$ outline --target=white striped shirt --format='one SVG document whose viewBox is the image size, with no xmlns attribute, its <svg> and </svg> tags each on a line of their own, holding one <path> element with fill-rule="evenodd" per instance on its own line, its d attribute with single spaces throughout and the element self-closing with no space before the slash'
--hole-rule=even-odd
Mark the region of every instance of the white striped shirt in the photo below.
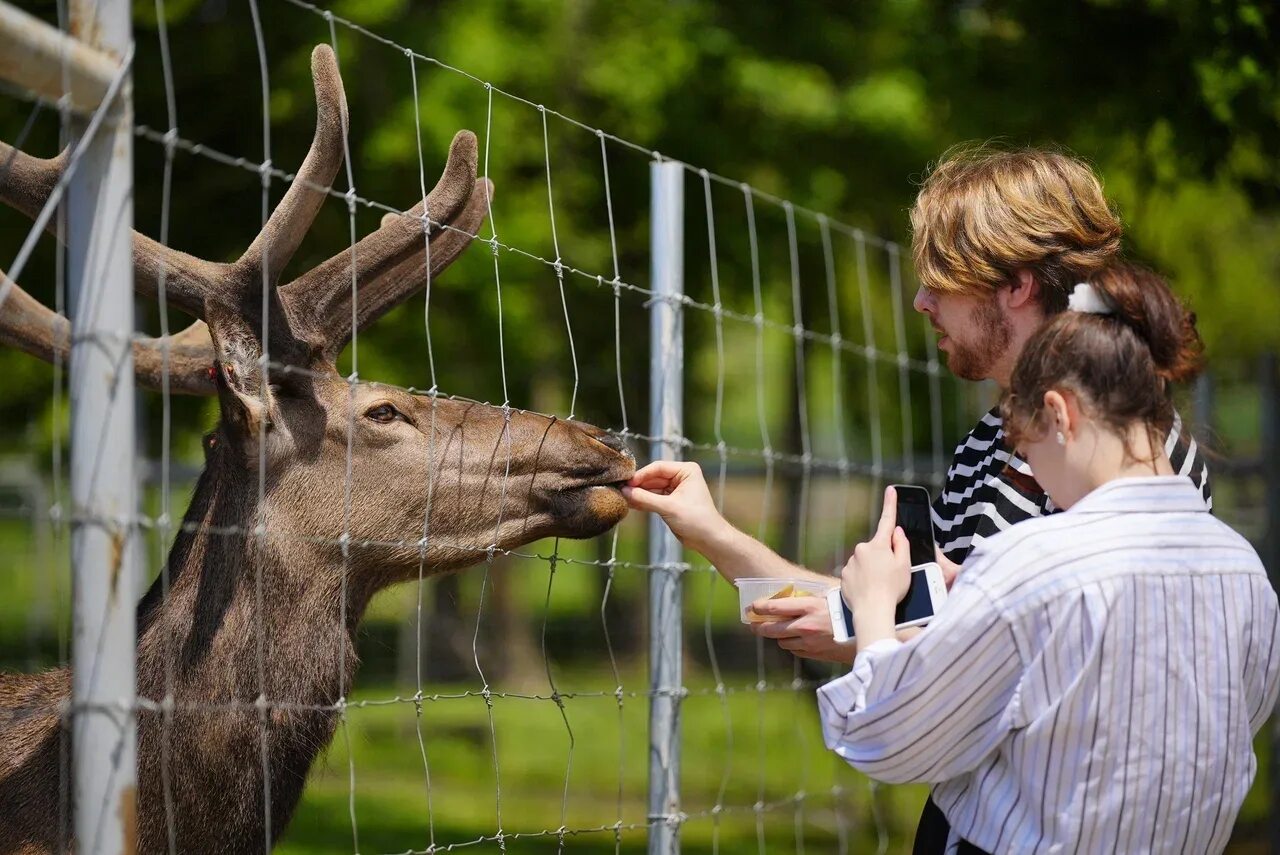
<svg viewBox="0 0 1280 855">
<path fill-rule="evenodd" d="M 1036 518 L 989 538 L 975 549 L 934 623 L 907 644 L 885 639 L 859 652 L 851 672 L 818 690 L 826 744 L 855 767 L 880 780 L 934 782 L 933 798 L 952 825 L 951 850 L 960 838 L 990 852 L 1221 852 L 1257 768 L 1251 741 L 1275 705 L 1280 672 L 1280 608 L 1261 562 L 1248 542 L 1210 514 L 1197 487 L 1185 476 L 1117 479 L 1093 491 L 1065 513 Z"/>
</svg>

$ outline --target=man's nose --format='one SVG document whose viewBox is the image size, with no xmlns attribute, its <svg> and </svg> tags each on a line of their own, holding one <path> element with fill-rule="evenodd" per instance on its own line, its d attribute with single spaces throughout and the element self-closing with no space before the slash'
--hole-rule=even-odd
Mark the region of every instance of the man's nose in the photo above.
<svg viewBox="0 0 1280 855">
<path fill-rule="evenodd" d="M 932 294 L 922 285 L 918 287 L 913 300 L 913 308 L 918 312 L 925 314 L 930 314 L 936 306 L 936 302 Z"/>
</svg>

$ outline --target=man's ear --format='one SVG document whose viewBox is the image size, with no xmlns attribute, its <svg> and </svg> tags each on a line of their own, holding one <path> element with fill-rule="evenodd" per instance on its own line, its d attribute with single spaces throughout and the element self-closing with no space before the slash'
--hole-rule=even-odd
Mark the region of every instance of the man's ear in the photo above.
<svg viewBox="0 0 1280 855">
<path fill-rule="evenodd" d="M 1039 305 L 1041 286 L 1035 272 L 1029 268 L 1016 268 L 1010 278 L 1007 289 L 1001 289 L 1006 295 L 1006 307 L 1010 309 L 1019 309 L 1032 305 Z"/>
</svg>

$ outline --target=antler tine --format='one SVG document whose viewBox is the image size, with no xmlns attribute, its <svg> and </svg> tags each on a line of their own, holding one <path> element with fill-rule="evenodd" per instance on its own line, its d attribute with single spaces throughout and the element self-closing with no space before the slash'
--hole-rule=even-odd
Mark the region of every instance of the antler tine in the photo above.
<svg viewBox="0 0 1280 855">
<path fill-rule="evenodd" d="M 317 111 L 315 130 L 311 146 L 293 181 L 258 236 L 237 263 L 261 271 L 265 266 L 270 282 L 275 283 L 301 243 L 319 210 L 344 158 L 344 139 L 349 122 L 344 86 L 333 50 L 329 45 L 322 44 L 315 47 L 310 58 Z"/>
<path fill-rule="evenodd" d="M 452 142 L 446 166 L 438 182 L 428 195 L 425 206 L 420 202 L 403 215 L 384 219 L 379 228 L 356 243 L 354 250 L 343 250 L 280 289 L 282 298 L 300 316 L 310 318 L 315 331 L 326 342 L 350 335 L 350 304 L 353 256 L 356 266 L 355 285 L 363 304 L 363 293 L 370 283 L 378 281 L 423 249 L 424 233 L 422 219 L 425 210 L 435 223 L 448 223 L 455 218 L 472 197 L 476 185 L 477 145 L 475 135 L 465 130 L 457 133 Z M 433 226 L 431 239 L 433 251 L 441 230 Z"/>
<path fill-rule="evenodd" d="M 172 393 L 210 396 L 217 393 L 209 369 L 214 363 L 214 352 L 206 324 L 197 321 L 184 330 L 165 339 L 145 338 L 132 342 L 135 376 L 140 384 L 155 390 L 162 390 L 166 371 L 164 350 L 167 342 L 169 388 Z M 32 297 L 0 272 L 0 286 L 7 283 L 10 291 L 0 307 L 0 344 L 13 346 L 47 362 L 70 359 L 71 330 L 69 321 Z"/>
<path fill-rule="evenodd" d="M 362 330 L 421 290 L 456 260 L 475 237 L 488 211 L 493 194 L 493 183 L 484 177 L 477 182 L 464 208 L 447 227 L 434 230 L 430 240 L 430 269 L 426 267 L 421 235 L 417 247 L 417 252 L 380 277 L 367 283 L 359 293 L 357 329 Z M 336 356 L 352 337 L 350 305 L 349 298 L 345 307 L 339 307 L 330 320 L 331 339 L 329 343 L 330 354 Z"/>
<path fill-rule="evenodd" d="M 135 231 L 133 235 L 133 255 L 135 271 L 135 289 L 145 296 L 155 296 L 162 269 L 166 280 L 166 298 L 179 309 L 196 317 L 203 316 L 203 295 L 209 289 L 207 283 L 218 277 L 222 265 L 200 259 L 163 245 Z M 33 219 L 37 217 L 67 168 L 69 153 L 65 150 L 53 159 L 37 158 L 0 141 L 0 201 Z M 56 222 L 51 219 L 47 231 L 56 235 Z"/>
<path fill-rule="evenodd" d="M 34 219 L 40 212 L 65 169 L 69 153 L 65 150 L 55 157 L 47 159 L 35 157 L 0 141 L 0 180 L 0 201 Z"/>
</svg>

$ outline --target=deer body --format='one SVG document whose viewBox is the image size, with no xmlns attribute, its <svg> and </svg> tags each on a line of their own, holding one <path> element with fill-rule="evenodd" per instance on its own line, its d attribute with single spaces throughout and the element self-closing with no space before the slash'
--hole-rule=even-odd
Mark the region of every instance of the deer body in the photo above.
<svg viewBox="0 0 1280 855">
<path fill-rule="evenodd" d="M 221 418 L 206 442 L 206 464 L 163 573 L 139 603 L 137 619 L 138 766 L 138 852 L 261 853 L 279 839 L 297 806 L 309 768 L 332 736 L 357 666 L 354 633 L 373 594 L 395 582 L 462 569 L 492 553 L 548 536 L 587 537 L 604 532 L 627 513 L 618 488 L 635 470 L 623 443 L 596 428 L 552 417 L 341 379 L 333 362 L 353 334 L 420 289 L 465 249 L 486 212 L 493 186 L 475 177 L 475 138 L 465 131 L 456 136 L 443 177 L 427 199 L 401 217 L 389 216 L 377 231 L 286 285 L 276 285 L 340 165 L 346 121 L 345 98 L 333 53 L 323 45 L 312 56 L 319 117 L 313 148 L 259 238 L 236 264 L 208 263 L 134 235 L 134 259 L 139 292 L 152 294 L 163 278 L 170 302 L 198 320 L 166 341 L 142 339 L 134 343 L 135 369 L 141 384 L 158 387 L 166 370 L 172 391 L 218 396 Z M 70 699 L 70 670 L 62 668 L 35 675 L 0 674 L 0 852 L 47 853 L 85 849 L 71 838 L 69 783 L 72 731 L 62 717 Z M 0 310 L 0 340 L 47 359 L 69 348 L 69 324 L 15 286 Z M 0 199 L 29 214 L 39 210 L 65 163 L 39 160 L 0 144 L 0 158 L 13 164 L 0 185 Z M 262 317 L 262 287 L 270 288 L 267 318 Z"/>
<path fill-rule="evenodd" d="M 176 852 L 263 852 L 266 838 L 264 783 L 270 781 L 272 841 L 287 827 L 314 757 L 329 743 L 338 717 L 332 706 L 348 691 L 357 664 L 352 636 L 362 608 L 353 601 L 346 626 L 341 622 L 338 590 L 341 568 L 307 563 L 304 556 L 283 556 L 256 540 L 208 535 L 208 524 L 234 525 L 236 504 L 252 511 L 211 469 L 200 478 L 186 521 L 199 527 L 179 535 L 170 554 L 168 596 L 157 579 L 138 609 L 137 696 L 158 703 L 170 695 L 174 709 L 166 726 L 161 712 L 144 711 L 138 715 L 139 852 L 162 852 L 168 849 L 170 820 L 174 827 Z M 21 679 L 22 696 L 9 694 L 10 678 L 0 681 L 0 729 L 16 738 L 0 754 L 16 765 L 0 774 L 0 851 L 56 852 L 70 846 L 69 816 L 58 785 L 61 758 L 70 757 L 70 731 L 62 732 L 59 706 L 70 699 L 70 672 L 64 668 Z M 260 695 L 280 704 L 321 709 L 269 712 L 265 727 L 254 701 Z M 19 708 L 31 724 L 19 731 L 5 713 Z M 268 754 L 269 774 L 263 770 L 263 741 Z M 164 805 L 166 777 L 172 806 Z M 258 572 L 262 579 L 262 597 L 256 597 Z M 313 576 L 299 579 L 302 566 Z M 254 515 L 242 519 L 252 530 Z"/>
</svg>

